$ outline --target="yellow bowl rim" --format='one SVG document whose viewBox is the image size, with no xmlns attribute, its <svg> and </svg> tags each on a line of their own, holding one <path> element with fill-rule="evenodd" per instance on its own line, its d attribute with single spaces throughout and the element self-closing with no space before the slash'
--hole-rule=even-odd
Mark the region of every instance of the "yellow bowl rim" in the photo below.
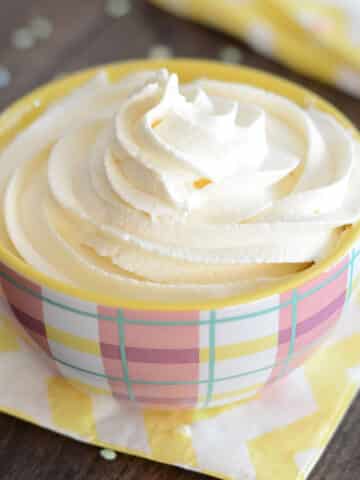
<svg viewBox="0 0 360 480">
<path fill-rule="evenodd" d="M 333 115 L 339 121 L 355 136 L 360 139 L 360 134 L 352 122 L 326 100 L 307 89 L 273 74 L 261 70 L 243 66 L 223 64 L 215 61 L 185 58 L 160 60 L 136 60 L 100 65 L 89 69 L 78 71 L 39 87 L 15 102 L 0 113 L 0 122 L 17 115 L 29 105 L 35 105 L 39 97 L 46 106 L 54 100 L 58 91 L 69 92 L 77 86 L 82 84 L 100 70 L 106 70 L 109 76 L 120 77 L 136 71 L 164 68 L 177 71 L 182 77 L 185 73 L 193 78 L 204 76 L 231 81 L 236 81 L 228 77 L 241 78 L 242 82 L 258 86 L 283 95 L 287 98 L 295 99 L 296 103 L 314 106 Z M 349 252 L 360 236 L 360 221 L 350 228 L 341 244 L 333 253 L 302 272 L 295 274 L 292 278 L 267 285 L 248 293 L 241 293 L 220 299 L 198 302 L 193 301 L 170 304 L 166 304 L 159 302 L 147 302 L 100 294 L 78 287 L 69 285 L 46 275 L 35 269 L 0 244 L 0 260 L 16 272 L 31 281 L 59 293 L 104 306 L 142 310 L 163 310 L 167 311 L 202 310 L 219 309 L 257 301 L 294 289 L 312 280 L 329 269 L 341 260 Z M 195 70 L 202 74 L 194 75 Z M 0 138 L 2 129 L 0 124 Z"/>
</svg>

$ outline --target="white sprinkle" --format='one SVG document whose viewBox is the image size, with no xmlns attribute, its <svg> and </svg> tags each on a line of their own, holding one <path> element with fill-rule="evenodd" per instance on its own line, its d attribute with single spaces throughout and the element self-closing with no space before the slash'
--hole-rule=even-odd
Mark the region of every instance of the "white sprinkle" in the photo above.
<svg viewBox="0 0 360 480">
<path fill-rule="evenodd" d="M 54 80 L 59 80 L 65 77 L 68 74 L 65 72 L 58 71 L 60 72 L 55 73 L 53 77 Z"/>
<path fill-rule="evenodd" d="M 190 438 L 192 437 L 192 430 L 190 425 L 184 424 L 179 427 L 178 428 L 178 432 L 185 437 Z"/>
<path fill-rule="evenodd" d="M 347 92 L 357 97 L 360 97 L 360 74 L 357 70 L 344 66 L 345 67 L 340 67 L 336 73 L 335 79 L 335 83 L 338 87 L 343 89 Z"/>
<path fill-rule="evenodd" d="M 115 451 L 108 449 L 103 449 L 99 451 L 102 458 L 108 461 L 113 461 L 117 458 L 117 454 Z"/>
<path fill-rule="evenodd" d="M 219 57 L 223 62 L 230 63 L 240 63 L 243 59 L 243 55 L 242 51 L 238 48 L 233 46 L 227 46 L 222 49 L 219 53 Z"/>
<path fill-rule="evenodd" d="M 105 7 L 105 13 L 111 17 L 115 18 L 119 18 L 124 16 L 128 14 L 129 13 L 131 9 L 131 5 L 130 0 L 106 0 Z"/>
<path fill-rule="evenodd" d="M 31 30 L 32 29 L 26 28 L 20 28 L 16 30 L 15 30 L 12 35 L 12 42 L 13 46 L 17 49 L 23 50 L 32 48 L 33 47 L 35 43 L 35 39 Z"/>
<path fill-rule="evenodd" d="M 33 106 L 36 108 L 40 108 L 42 104 L 40 100 L 39 99 L 35 99 L 33 102 Z"/>
<path fill-rule="evenodd" d="M 38 39 L 44 40 L 49 38 L 53 32 L 53 26 L 52 22 L 48 18 L 41 16 L 37 16 L 32 19 L 29 25 L 29 27 L 34 37 Z"/>
<path fill-rule="evenodd" d="M 7 67 L 0 65 L 0 88 L 5 88 L 10 84 L 11 80 L 11 74 Z"/>
<path fill-rule="evenodd" d="M 263 54 L 271 57 L 275 49 L 276 42 L 276 38 L 275 33 L 273 28 L 270 24 L 263 21 L 254 21 L 256 22 L 251 22 L 247 25 L 245 33 L 245 39 L 250 43 L 253 48 Z"/>
<path fill-rule="evenodd" d="M 164 45 L 162 45 L 158 44 L 160 45 L 155 45 L 151 47 L 148 53 L 148 57 L 154 59 L 156 59 L 169 58 L 173 56 L 173 51 L 170 46 Z"/>
</svg>

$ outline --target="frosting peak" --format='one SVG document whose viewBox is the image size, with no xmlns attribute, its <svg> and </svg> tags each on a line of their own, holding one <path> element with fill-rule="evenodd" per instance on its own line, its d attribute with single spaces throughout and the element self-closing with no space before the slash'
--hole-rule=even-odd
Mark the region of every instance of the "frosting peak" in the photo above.
<svg viewBox="0 0 360 480">
<path fill-rule="evenodd" d="M 261 170 L 266 160 L 269 150 L 266 135 L 266 114 L 259 108 L 218 96 L 210 97 L 202 87 L 191 86 L 181 91 L 177 76 L 166 71 L 161 71 L 155 81 L 133 95 L 125 104 L 116 118 L 116 135 L 113 153 L 120 163 L 125 155 L 133 165 L 128 174 L 132 183 L 136 185 L 138 176 L 145 176 L 159 185 L 158 193 L 160 198 L 177 208 L 189 211 L 206 203 L 207 193 L 198 191 L 211 185 L 213 190 L 227 179 L 237 176 L 245 179 Z M 290 156 L 286 160 L 282 158 L 281 172 L 277 171 L 277 178 L 286 174 L 289 168 L 293 168 L 297 160 Z M 138 187 L 150 194 L 154 194 L 154 185 L 149 182 Z M 271 169 L 271 163 L 266 166 Z"/>
</svg>

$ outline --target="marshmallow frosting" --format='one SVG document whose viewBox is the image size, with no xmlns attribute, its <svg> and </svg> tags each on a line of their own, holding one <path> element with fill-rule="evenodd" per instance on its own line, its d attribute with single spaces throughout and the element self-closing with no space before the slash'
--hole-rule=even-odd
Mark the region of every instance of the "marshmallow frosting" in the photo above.
<svg viewBox="0 0 360 480">
<path fill-rule="evenodd" d="M 334 118 L 315 109 L 303 109 L 290 100 L 251 86 L 202 79 L 180 86 L 178 76 L 162 70 L 134 74 L 118 83 L 111 83 L 104 72 L 49 108 L 1 152 L 2 239 L 10 245 L 24 261 L 44 273 L 65 282 L 98 292 L 129 298 L 167 302 L 221 298 L 254 288 L 295 273 L 327 255 L 338 243 L 343 227 L 360 219 L 360 150 L 351 136 Z"/>
</svg>

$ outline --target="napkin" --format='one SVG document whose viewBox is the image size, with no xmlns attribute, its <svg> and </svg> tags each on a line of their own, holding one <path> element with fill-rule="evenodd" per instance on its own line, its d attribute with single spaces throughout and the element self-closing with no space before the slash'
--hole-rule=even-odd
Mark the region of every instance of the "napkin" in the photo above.
<svg viewBox="0 0 360 480">
<path fill-rule="evenodd" d="M 80 441 L 201 472 L 223 479 L 246 480 L 305 480 L 319 459 L 357 392 L 360 384 L 360 321 L 360 296 L 357 287 L 340 320 L 323 347 L 302 367 L 297 369 L 288 377 L 274 384 L 260 396 L 246 403 L 239 402 L 225 407 L 204 410 L 164 411 L 139 408 L 129 403 L 116 401 L 111 396 L 92 394 L 82 390 L 64 380 L 42 352 L 33 345 L 18 326 L 2 292 L 0 296 L 0 411 L 22 419 Z"/>
<path fill-rule="evenodd" d="M 360 0 L 184 0 L 150 0 L 155 4 L 181 16 L 186 17 L 229 33 L 244 40 L 259 52 L 275 59 L 303 74 L 309 75 L 336 86 L 360 98 Z"/>
</svg>

